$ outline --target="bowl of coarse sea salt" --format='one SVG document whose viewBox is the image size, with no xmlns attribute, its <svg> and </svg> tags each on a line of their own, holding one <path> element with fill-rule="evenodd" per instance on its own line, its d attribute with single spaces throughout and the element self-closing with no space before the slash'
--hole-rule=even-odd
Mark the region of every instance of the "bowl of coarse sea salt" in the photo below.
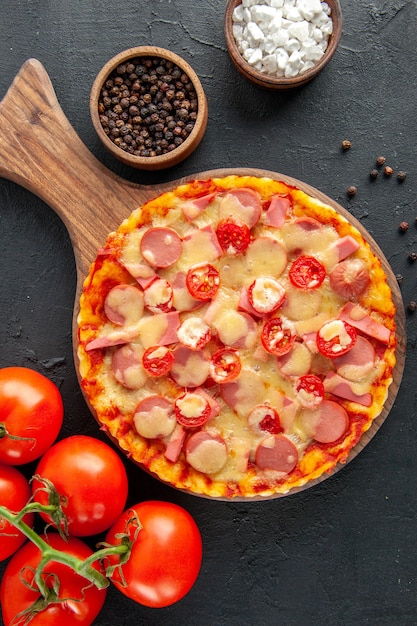
<svg viewBox="0 0 417 626">
<path fill-rule="evenodd" d="M 231 59 L 238 71 L 253 83 L 269 89 L 282 90 L 300 86 L 308 82 L 316 76 L 330 60 L 334 54 L 341 38 L 342 24 L 341 8 L 338 0 L 240 0 L 228 0 L 226 9 L 224 26 L 226 42 Z"/>
</svg>

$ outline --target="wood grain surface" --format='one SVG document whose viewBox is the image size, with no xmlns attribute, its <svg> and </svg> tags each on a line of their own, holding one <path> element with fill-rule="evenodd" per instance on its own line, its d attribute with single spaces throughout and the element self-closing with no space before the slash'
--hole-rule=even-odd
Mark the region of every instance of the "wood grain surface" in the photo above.
<svg viewBox="0 0 417 626">
<path fill-rule="evenodd" d="M 393 380 L 383 411 L 349 456 L 348 461 L 355 457 L 371 439 L 383 423 L 394 403 L 404 371 L 406 344 L 405 315 L 402 297 L 393 271 L 379 246 L 359 221 L 340 205 L 315 188 L 289 176 L 263 169 L 249 168 L 223 168 L 201 172 L 167 183 L 156 185 L 139 185 L 127 181 L 113 173 L 94 157 L 80 139 L 61 108 L 48 75 L 41 63 L 35 59 L 28 59 L 21 68 L 0 105 L 0 176 L 12 180 L 41 198 L 61 217 L 67 228 L 73 246 L 77 270 L 77 285 L 74 306 L 73 331 L 74 358 L 77 367 L 76 346 L 76 319 L 82 285 L 91 263 L 110 232 L 116 229 L 133 210 L 155 196 L 188 180 L 218 177 L 234 174 L 272 177 L 294 186 L 334 208 L 359 230 L 382 262 L 396 307 L 397 339 L 397 360 Z M 310 483 L 309 487 L 323 480 L 326 476 Z"/>
</svg>

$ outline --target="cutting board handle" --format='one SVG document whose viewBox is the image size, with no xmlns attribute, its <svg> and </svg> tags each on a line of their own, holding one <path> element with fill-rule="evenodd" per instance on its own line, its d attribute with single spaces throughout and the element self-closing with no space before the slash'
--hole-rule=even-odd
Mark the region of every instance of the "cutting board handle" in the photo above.
<svg viewBox="0 0 417 626">
<path fill-rule="evenodd" d="M 69 122 L 59 104 L 49 76 L 40 62 L 35 59 L 28 59 L 22 66 L 0 105 L 0 176 L 12 180 L 38 196 L 57 212 L 67 227 L 73 246 L 79 276 L 85 277 L 90 262 L 95 257 L 97 248 L 103 245 L 110 231 L 118 227 L 123 218 L 128 216 L 132 210 L 154 195 L 155 191 L 150 187 L 136 185 L 117 176 L 96 159 L 83 143 Z"/>
</svg>

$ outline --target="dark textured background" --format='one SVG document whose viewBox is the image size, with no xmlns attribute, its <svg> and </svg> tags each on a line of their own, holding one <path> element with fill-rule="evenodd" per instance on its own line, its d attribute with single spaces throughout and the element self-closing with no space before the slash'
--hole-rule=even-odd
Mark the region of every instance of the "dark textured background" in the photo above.
<svg viewBox="0 0 417 626">
<path fill-rule="evenodd" d="M 231 66 L 223 37 L 224 0 L 126 0 L 119 2 L 112 0 L 0 0 L 0 99 L 27 57 L 40 59 L 50 76 L 62 108 L 85 144 L 108 168 L 138 183 L 158 183 L 212 168 L 250 166 L 284 173 L 309 183 L 335 199 L 361 221 L 381 247 L 396 272 L 404 275 L 402 289 L 405 305 L 417 296 L 417 264 L 408 262 L 408 252 L 417 251 L 416 152 L 417 0 L 341 0 L 344 17 L 342 40 L 335 57 L 315 81 L 297 92 L 267 93 L 248 83 Z M 404 378 L 394 407 L 378 433 L 357 458 L 333 477 L 302 493 L 263 503 L 218 503 L 183 494 L 161 484 L 126 461 L 130 478 L 131 502 L 152 498 L 178 502 L 194 515 L 204 540 L 204 558 L 200 577 L 189 595 L 177 605 L 159 610 L 143 609 L 111 588 L 104 609 L 96 623 L 100 626 L 160 625 L 233 626 L 312 626 L 417 625 L 416 571 L 417 492 L 416 355 L 417 314 L 407 314 L 408 349 Z M 57 382 L 64 398 L 66 415 L 62 436 L 81 432 L 101 437 L 79 390 L 72 357 L 71 322 L 75 281 L 75 261 L 66 228 L 51 209 L 27 191 L 0 178 L 0 366 L 25 365 L 40 371 Z M 127 47 L 150 44 L 165 47 L 183 56 L 199 75 L 208 98 L 209 120 L 206 134 L 198 150 L 179 166 L 165 172 L 143 173 L 121 166 L 106 153 L 96 137 L 89 116 L 89 92 L 96 73 L 109 58 Z M 380 153 L 395 170 L 404 169 L 408 176 L 401 185 L 395 177 L 370 181 L 369 172 Z M 400 235 L 398 225 L 403 219 L 411 223 L 408 231 Z M 343 154 L 341 140 L 350 138 L 353 148 Z M 351 200 L 345 190 L 353 183 L 359 190 Z"/>
</svg>

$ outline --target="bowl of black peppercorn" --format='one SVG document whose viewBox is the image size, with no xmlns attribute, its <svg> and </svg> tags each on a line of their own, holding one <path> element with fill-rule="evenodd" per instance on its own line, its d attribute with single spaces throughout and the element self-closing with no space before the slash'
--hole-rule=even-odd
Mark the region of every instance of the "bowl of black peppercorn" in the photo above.
<svg viewBox="0 0 417 626">
<path fill-rule="evenodd" d="M 116 159 L 132 167 L 145 170 L 157 170 L 171 167 L 188 157 L 200 144 L 206 129 L 208 117 L 207 100 L 199 78 L 189 64 L 173 52 L 154 46 L 141 46 L 123 51 L 112 58 L 102 68 L 94 81 L 90 96 L 90 113 L 94 127 L 103 144 Z"/>
</svg>

